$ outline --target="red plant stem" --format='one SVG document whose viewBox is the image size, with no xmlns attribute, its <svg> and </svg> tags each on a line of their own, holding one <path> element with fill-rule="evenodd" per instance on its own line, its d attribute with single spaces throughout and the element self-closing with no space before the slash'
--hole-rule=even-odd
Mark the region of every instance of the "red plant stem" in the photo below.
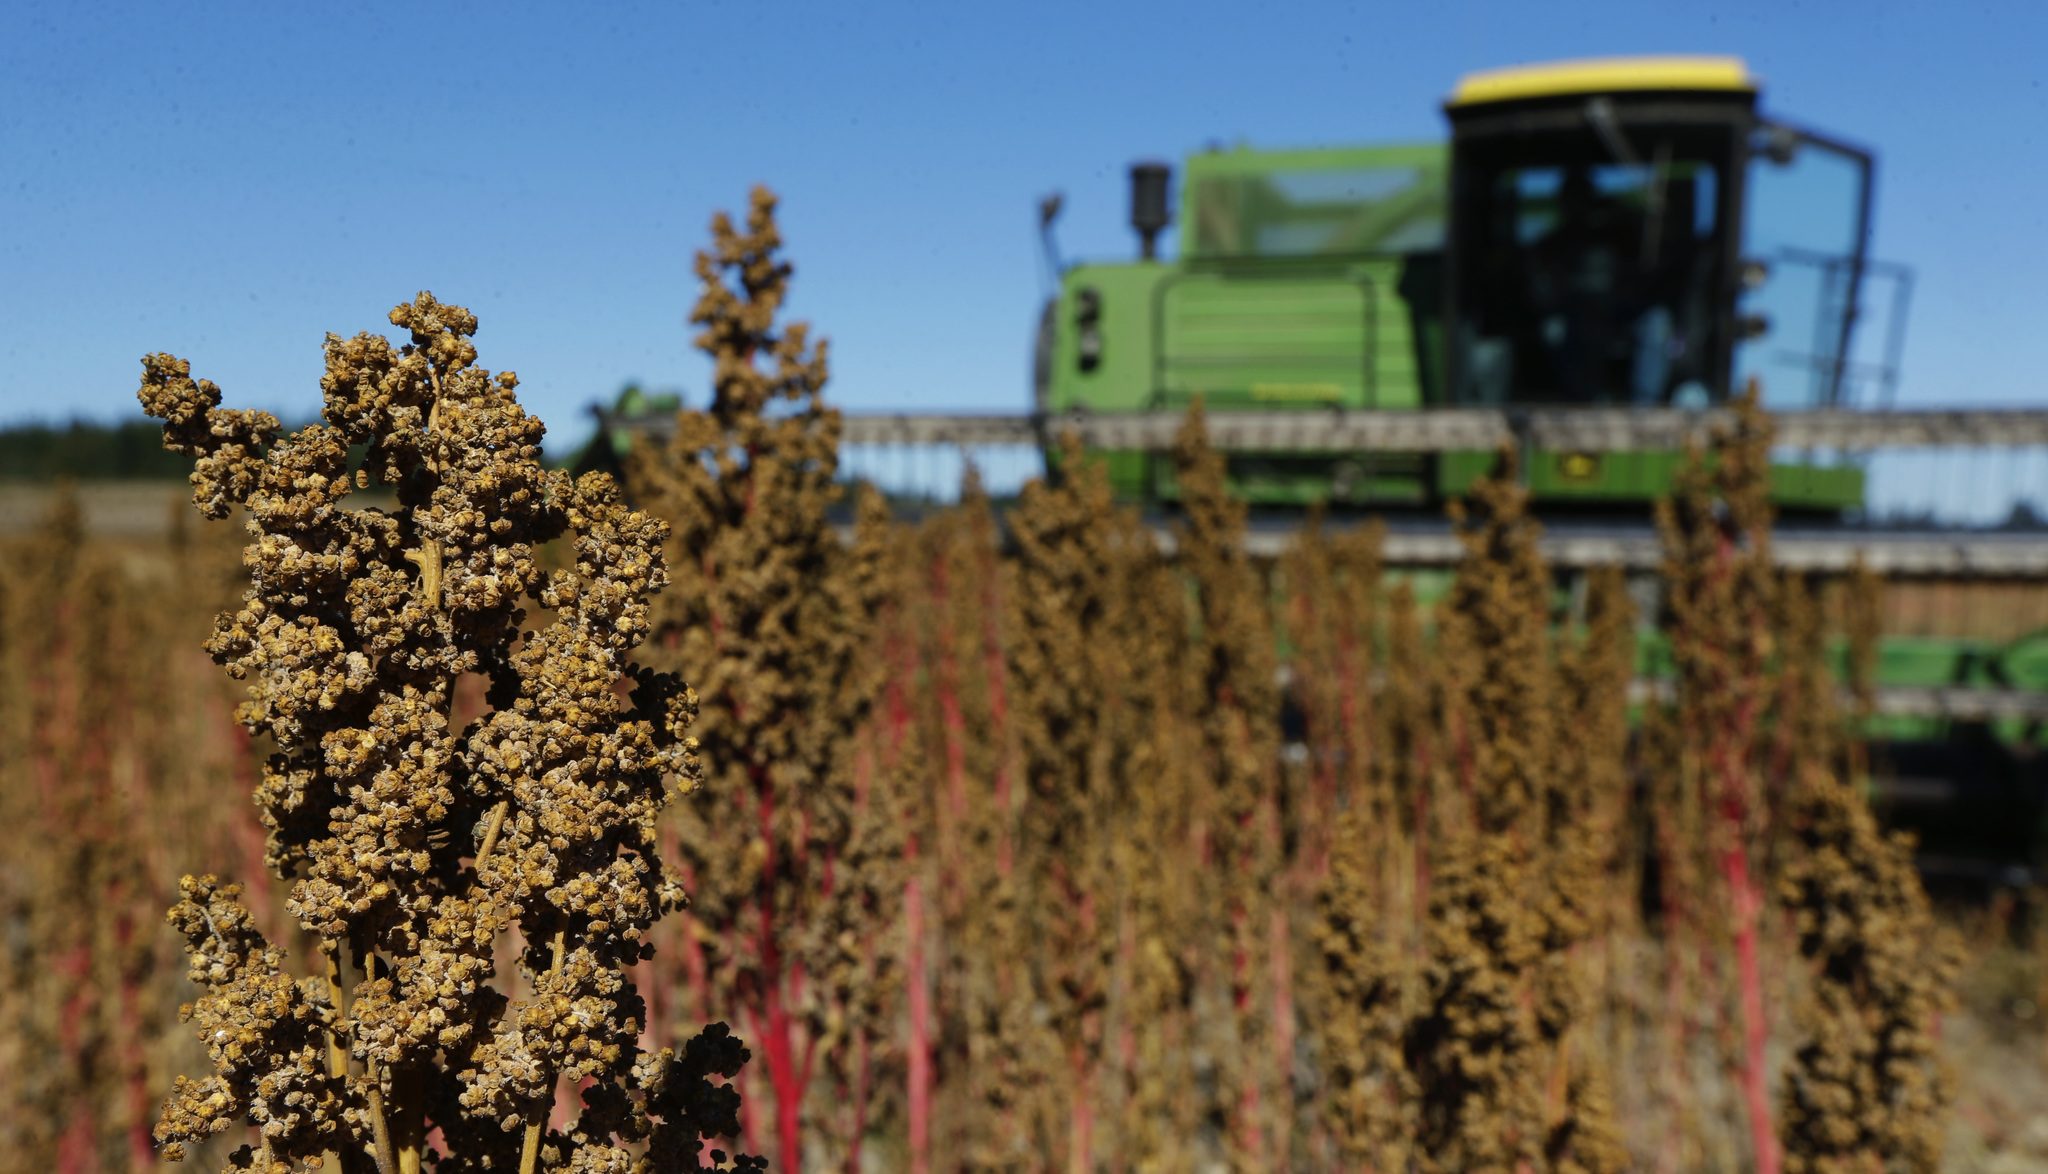
<svg viewBox="0 0 2048 1174">
<path fill-rule="evenodd" d="M 96 1013 L 96 1000 L 91 979 L 92 954 L 89 942 L 81 941 L 66 952 L 53 968 L 71 992 L 64 1001 L 59 1031 L 59 1050 L 75 1073 L 80 1070 L 85 1062 L 86 1038 L 84 1028 Z M 69 1108 L 70 1118 L 59 1144 L 56 1166 L 59 1174 L 82 1174 L 99 1169 L 95 1108 L 86 1097 L 77 1097 Z"/>
<path fill-rule="evenodd" d="M 693 917 L 685 912 L 681 927 L 682 938 L 681 949 L 685 972 L 693 1003 L 689 1017 L 692 1022 L 709 1022 L 711 1000 L 709 963 Z M 684 881 L 687 892 L 695 889 L 694 871 L 684 868 Z"/>
<path fill-rule="evenodd" d="M 1251 967 L 1249 953 L 1245 943 L 1250 931 L 1248 910 L 1242 901 L 1234 901 L 1232 911 L 1233 951 L 1232 1004 L 1239 1024 L 1246 1022 L 1250 1017 L 1251 993 L 1249 976 Z M 1260 1109 L 1260 1096 L 1256 1079 L 1246 1079 L 1241 1087 L 1237 1109 L 1238 1119 L 1234 1129 L 1245 1165 L 1249 1168 L 1258 1168 L 1262 1146 L 1257 1125 Z"/>
<path fill-rule="evenodd" d="M 59 1140 L 54 1167 L 57 1174 L 89 1174 L 100 1169 L 93 1117 L 88 1107 L 82 1104 L 73 1106 L 69 1123 Z"/>
<path fill-rule="evenodd" d="M 1743 1017 L 1744 1053 L 1741 1082 L 1748 1111 L 1755 1167 L 1759 1174 L 1777 1174 L 1780 1158 L 1770 1115 L 1765 1052 L 1767 1029 L 1758 953 L 1758 916 L 1761 904 L 1751 872 L 1745 838 L 1747 808 L 1746 781 L 1741 758 L 1724 744 L 1721 749 L 1722 800 L 1719 807 L 1725 825 L 1720 864 L 1732 907 L 1739 990 Z M 1752 723 L 1753 700 L 1746 699 L 1737 706 L 1735 730 L 1742 731 Z"/>
<path fill-rule="evenodd" d="M 959 696 L 959 665 L 950 624 L 936 624 L 937 655 L 934 670 L 936 700 L 940 710 L 943 739 L 946 787 L 952 818 L 956 826 L 966 819 L 969 801 L 966 782 L 966 727 Z M 943 608 L 949 595 L 949 579 L 945 557 L 935 557 L 932 573 L 934 603 Z"/>
<path fill-rule="evenodd" d="M 1744 1034 L 1744 1055 L 1741 1082 L 1748 1111 L 1754 1162 L 1758 1174 L 1779 1174 L 1780 1154 L 1771 1120 L 1765 1051 L 1767 1027 L 1758 958 L 1758 914 L 1761 904 L 1750 869 L 1747 841 L 1753 796 L 1747 767 L 1754 744 L 1761 680 L 1747 662 L 1739 680 L 1726 682 L 1736 702 L 1725 727 L 1715 731 L 1710 753 L 1720 793 L 1717 806 L 1724 823 L 1720 865 L 1732 905 Z M 1720 576 L 1729 576 L 1736 553 L 1732 536 L 1723 532 L 1714 569 Z"/>
<path fill-rule="evenodd" d="M 1275 903 L 1269 914 L 1269 938 L 1273 1015 L 1274 1057 L 1280 1089 L 1291 1087 L 1295 1042 L 1295 1013 L 1291 980 L 1291 949 L 1288 913 L 1283 903 Z"/>
<path fill-rule="evenodd" d="M 33 715 L 35 773 L 44 817 L 57 844 L 76 835 L 60 798 L 66 776 L 91 779 L 104 738 L 86 730 L 78 706 L 80 686 L 70 670 L 76 662 L 70 649 L 74 611 L 61 599 L 51 608 L 50 643 L 35 694 L 41 701 Z M 96 1009 L 92 979 L 93 945 L 90 926 L 73 926 L 82 936 L 66 947 L 50 967 L 68 992 L 62 1007 L 58 1036 L 60 1062 L 69 1072 L 82 1073 L 87 1062 L 87 1025 Z M 95 1109 L 87 1097 L 77 1096 L 68 1107 L 69 1116 L 54 1156 L 57 1174 L 81 1174 L 100 1169 Z M 96 839 L 99 829 L 86 829 L 87 839 Z M 59 740 L 67 734 L 69 745 Z"/>
<path fill-rule="evenodd" d="M 1240 1032 L 1251 1019 L 1250 907 L 1240 888 L 1233 888 L 1230 898 L 1230 918 L 1232 926 L 1232 1002 Z M 1246 1080 L 1240 1091 L 1237 1121 L 1234 1128 L 1245 1164 L 1253 1168 L 1260 1167 L 1263 1148 L 1258 1122 L 1261 1102 L 1256 1078 Z M 1238 877 L 1253 877 L 1257 861 L 1256 826 L 1263 802 L 1239 817 L 1236 837 Z M 1248 718 L 1237 706 L 1234 690 L 1226 680 L 1218 686 L 1215 696 L 1216 712 L 1226 715 L 1228 734 L 1240 754 L 1249 742 Z M 1255 1071 L 1256 1062 L 1247 1061 Z"/>
<path fill-rule="evenodd" d="M 1691 1101 L 1686 1056 L 1690 1044 L 1681 940 L 1686 923 L 1677 870 L 1679 866 L 1677 838 L 1668 812 L 1659 811 L 1656 816 L 1657 840 L 1665 872 L 1659 886 L 1665 937 L 1666 973 L 1666 1020 L 1671 1030 L 1670 1100 L 1675 1109 L 1660 1159 L 1660 1170 L 1676 1171 L 1680 1164 L 1682 1142 L 1680 1121 L 1675 1108 Z"/>
<path fill-rule="evenodd" d="M 1338 743 L 1346 757 L 1347 774 L 1352 783 L 1352 794 L 1343 797 L 1354 804 L 1363 797 L 1358 792 L 1358 786 L 1370 777 L 1372 750 L 1369 731 L 1363 725 L 1356 672 L 1357 646 L 1355 634 L 1347 629 L 1340 633 L 1337 646 L 1338 721 L 1340 725 Z M 1329 834 L 1321 839 L 1321 851 L 1313 866 L 1310 879 L 1319 886 L 1327 874 L 1331 847 Z M 1335 827 L 1338 795 L 1333 794 L 1326 799 L 1323 814 L 1332 832 Z M 1382 809 L 1380 814 L 1391 817 L 1392 813 Z"/>
<path fill-rule="evenodd" d="M 1088 1174 L 1092 1169 L 1095 1087 L 1094 1077 L 1095 1059 L 1100 1044 L 1100 1018 L 1090 1012 L 1082 1017 L 1079 1032 L 1069 1048 L 1069 1062 L 1073 1080 L 1073 1111 L 1070 1126 L 1069 1168 L 1077 1174 Z M 1080 929 L 1081 949 L 1093 952 L 1098 936 L 1098 913 L 1094 893 L 1078 882 L 1076 870 L 1062 867 L 1061 886 L 1065 895 L 1064 905 L 1074 910 Z"/>
<path fill-rule="evenodd" d="M 801 1108 L 803 1085 L 794 1046 L 792 1019 L 784 997 L 784 975 L 774 916 L 774 890 L 778 865 L 773 828 L 774 796 L 766 768 L 756 763 L 752 771 L 761 834 L 765 851 L 757 892 L 759 977 L 757 987 L 756 1034 L 760 1039 L 775 1104 L 780 1166 L 787 1171 L 801 1171 Z"/>
<path fill-rule="evenodd" d="M 862 1174 L 862 1154 L 869 1110 L 871 1065 L 871 1042 L 866 1033 L 862 1033 L 857 1044 L 856 1081 L 852 1094 L 852 1118 L 845 1165 L 846 1174 Z"/>
<path fill-rule="evenodd" d="M 76 690 L 70 670 L 75 664 L 68 635 L 70 608 L 61 601 L 52 608 L 49 644 L 31 686 L 31 696 L 39 702 L 32 709 L 32 754 L 35 760 L 38 790 L 45 814 L 52 822 L 52 835 L 61 830 L 64 818 L 59 804 L 63 749 L 59 741 L 59 732 L 77 733 Z"/>
<path fill-rule="evenodd" d="M 131 1167 L 140 1171 L 156 1165 L 151 1136 L 151 1094 L 141 1009 L 142 975 L 148 970 L 148 959 L 132 957 L 135 919 L 126 906 L 125 887 L 117 883 L 109 894 L 109 902 L 119 910 L 114 924 L 114 938 L 120 969 L 118 998 L 120 1030 L 124 1040 L 122 1065 L 129 1121 L 127 1135 Z"/>
<path fill-rule="evenodd" d="M 1001 601 L 997 592 L 997 577 L 993 550 L 983 550 L 983 584 L 982 631 L 984 677 L 989 691 L 989 737 L 997 749 L 993 796 L 996 809 L 1003 817 L 1005 833 L 998 837 L 998 869 L 1000 877 L 1009 878 L 1013 867 L 1013 844 L 1007 830 L 1012 813 L 1012 786 L 1009 747 L 1005 658 L 997 618 Z"/>
<path fill-rule="evenodd" d="M 71 992 L 64 1002 L 59 1032 L 59 1050 L 75 1072 L 85 1063 L 84 1025 L 95 1015 L 96 1003 L 91 977 L 92 957 L 89 943 L 81 942 L 66 953 L 53 969 L 64 980 Z M 95 1108 L 86 1097 L 78 1097 L 69 1108 L 70 1118 L 59 1144 L 56 1166 L 58 1174 L 86 1174 L 99 1168 Z"/>
<path fill-rule="evenodd" d="M 1749 872 L 1746 852 L 1739 844 L 1723 852 L 1723 872 L 1734 900 L 1737 923 L 1736 945 L 1743 1014 L 1745 1052 L 1742 1082 L 1750 1120 L 1756 1170 L 1761 1174 L 1777 1174 L 1780 1164 L 1777 1140 L 1771 1124 L 1765 1057 L 1767 1030 L 1758 962 L 1757 921 L 1758 896 Z"/>
<path fill-rule="evenodd" d="M 1075 1094 L 1070 1136 L 1069 1170 L 1075 1174 L 1089 1174 L 1094 1168 L 1092 1161 L 1094 1119 L 1093 1114 L 1094 1094 L 1091 1062 L 1088 1048 L 1077 1040 L 1070 1048 L 1069 1061 L 1075 1083 Z"/>
<path fill-rule="evenodd" d="M 918 871 L 919 843 L 914 832 L 906 839 L 905 860 L 908 873 L 904 897 L 905 930 L 907 937 L 906 980 L 908 985 L 909 1035 L 907 1074 L 909 1164 L 913 1174 L 928 1174 L 930 1163 L 930 1122 L 933 1087 L 931 997 L 925 950 L 925 918 L 922 879 Z"/>
<path fill-rule="evenodd" d="M 747 1149 L 752 1152 L 760 1152 L 759 1100 L 755 1087 L 755 1072 L 752 1066 L 743 1066 L 741 1070 L 733 1079 L 733 1084 L 741 1097 L 740 1110 L 742 1138 Z M 758 1017 L 752 1017 L 750 1021 L 752 1033 L 755 1038 L 759 1038 Z"/>
<path fill-rule="evenodd" d="M 230 822 L 230 833 L 241 862 L 240 867 L 244 881 L 244 901 L 255 924 L 273 942 L 282 942 L 282 927 L 274 921 L 275 913 L 268 883 L 269 871 L 266 861 L 266 834 L 259 819 L 251 809 L 244 806 Z M 255 754 L 254 743 L 246 727 L 229 716 L 224 719 L 228 735 L 229 768 L 234 794 L 253 794 L 256 788 Z"/>
<path fill-rule="evenodd" d="M 885 766 L 893 767 L 900 761 L 902 748 L 912 721 L 912 715 L 908 685 L 916 676 L 916 661 L 911 643 L 897 630 L 889 638 L 889 662 L 893 670 L 888 677 L 884 691 L 886 723 L 883 761 Z"/>
<path fill-rule="evenodd" d="M 1133 981 L 1138 952 L 1136 915 L 1130 893 L 1127 888 L 1121 896 L 1118 921 L 1119 931 L 1117 962 L 1119 969 Z M 1118 1016 L 1118 1032 L 1116 1044 L 1117 1071 L 1128 1085 L 1135 1085 L 1137 1069 L 1137 1040 L 1134 1014 Z"/>
</svg>

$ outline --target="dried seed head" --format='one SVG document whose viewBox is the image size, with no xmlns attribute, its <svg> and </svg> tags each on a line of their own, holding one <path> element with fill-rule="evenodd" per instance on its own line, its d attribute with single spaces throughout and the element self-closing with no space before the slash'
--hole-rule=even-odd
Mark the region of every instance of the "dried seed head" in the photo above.
<svg viewBox="0 0 2048 1174">
<path fill-rule="evenodd" d="M 414 1133 L 427 1104 L 465 1169 L 500 1168 L 518 1158 L 520 1124 L 539 1122 L 560 1076 L 596 1081 L 598 1100 L 647 1097 L 646 1081 L 635 1082 L 641 1005 L 623 971 L 638 961 L 670 888 L 654 845 L 655 817 L 677 785 L 695 785 L 694 695 L 675 678 L 634 667 L 628 656 L 648 630 L 648 596 L 666 585 L 665 524 L 625 506 L 607 476 L 573 478 L 540 465 L 541 424 L 516 403 L 516 378 L 476 367 L 475 315 L 423 293 L 389 316 L 411 336 L 402 346 L 372 335 L 327 338 L 324 421 L 279 438 L 274 418 L 219 409 L 219 391 L 169 355 L 145 359 L 141 403 L 165 423 L 166 445 L 196 458 L 195 501 L 209 517 L 247 510 L 249 587 L 240 610 L 221 617 L 208 649 L 250 692 L 240 718 L 277 743 L 258 794 L 271 835 L 270 862 L 294 882 L 289 908 L 332 956 L 353 955 L 363 977 L 324 1013 L 281 973 L 281 955 L 250 932 L 231 892 L 195 881 L 172 916 L 189 937 L 216 1078 L 179 1089 L 158 1132 L 168 1142 L 200 1140 L 240 1114 L 262 1127 L 269 1153 L 290 1159 L 363 1144 L 386 1102 L 368 1097 L 375 1079 Z M 658 1126 L 642 1114 L 621 1114 L 555 1145 L 566 1162 L 603 1166 Z M 494 987 L 496 936 L 515 925 L 528 943 L 533 992 L 515 1000 Z M 488 679 L 489 711 L 459 727 L 451 716 L 456 679 L 467 673 Z M 349 508 L 368 475 L 397 490 L 396 511 Z M 573 565 L 549 572 L 535 550 L 560 537 L 572 544 Z M 327 1031 L 369 1077 L 331 1070 Z M 534 604 L 549 621 L 528 629 Z"/>
</svg>

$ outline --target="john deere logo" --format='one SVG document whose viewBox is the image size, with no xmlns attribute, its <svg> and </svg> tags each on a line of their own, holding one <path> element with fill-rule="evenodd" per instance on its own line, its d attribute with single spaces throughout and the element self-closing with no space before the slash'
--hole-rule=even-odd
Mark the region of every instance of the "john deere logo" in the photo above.
<svg viewBox="0 0 2048 1174">
<path fill-rule="evenodd" d="M 1560 456 L 1558 462 L 1558 470 L 1564 480 L 1574 482 L 1584 482 L 1593 480 L 1599 476 L 1600 462 L 1597 454 L 1585 453 L 1568 453 Z"/>
</svg>

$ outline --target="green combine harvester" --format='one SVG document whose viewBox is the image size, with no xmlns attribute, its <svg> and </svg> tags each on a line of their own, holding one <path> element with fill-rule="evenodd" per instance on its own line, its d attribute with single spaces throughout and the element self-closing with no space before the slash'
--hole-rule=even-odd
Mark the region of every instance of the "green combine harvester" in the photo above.
<svg viewBox="0 0 2048 1174">
<path fill-rule="evenodd" d="M 1060 423 L 1153 420 L 1145 444 L 1118 444 L 1114 426 L 1082 430 L 1123 497 L 1171 510 L 1178 493 L 1160 433 L 1198 399 L 1205 405 L 1237 493 L 1272 519 L 1315 505 L 1432 520 L 1495 461 L 1492 443 L 1460 444 L 1454 425 L 1479 412 L 1504 420 L 1602 418 L 1636 424 L 1637 440 L 1547 444 L 1541 430 L 1517 429 L 1525 480 L 1547 521 L 1632 535 L 1643 571 L 1649 503 L 1669 492 L 1682 452 L 1641 423 L 1714 410 L 1754 379 L 1768 408 L 1820 422 L 1890 405 L 1911 274 L 1870 257 L 1874 159 L 1869 151 L 1763 112 L 1757 82 L 1738 59 L 1639 58 L 1523 66 L 1466 76 L 1446 102 L 1449 142 L 1298 150 L 1210 149 L 1184 161 L 1175 216 L 1172 169 L 1149 161 L 1130 168 L 1136 259 L 1058 266 L 1049 214 L 1041 221 L 1060 284 L 1039 318 L 1033 369 L 1034 412 L 1047 462 Z M 2041 701 L 2048 698 L 2048 634 L 1906 624 L 1883 643 L 1879 672 L 1891 707 L 1875 722 L 1894 814 L 1921 829 L 1935 858 L 1982 866 L 2040 859 L 2043 805 Z M 1851 455 L 1792 445 L 1773 466 L 1773 496 L 1789 529 L 1838 530 L 1866 507 L 1866 470 Z M 1404 449 L 1397 432 L 1356 444 L 1344 432 L 1360 420 L 1435 422 Z M 1646 628 L 1639 667 L 1644 682 L 1671 679 L 1669 650 Z M 1860 306 L 1886 307 L 1883 337 L 1858 339 Z M 1409 570 L 1424 598 L 1446 586 L 1447 570 Z M 1161 258 L 1158 237 L 1178 219 L 1177 255 Z M 1891 590 L 1937 595 L 1952 585 L 1921 580 Z"/>
<path fill-rule="evenodd" d="M 1199 397 L 1214 414 L 1297 412 L 1306 428 L 1331 414 L 1443 408 L 1709 409 L 1756 377 L 1772 408 L 1833 409 L 1857 390 L 1888 395 L 1893 364 L 1854 361 L 1855 311 L 1875 273 L 1906 289 L 1904 271 L 1869 259 L 1872 159 L 1869 152 L 1762 114 L 1755 79 L 1733 58 L 1642 58 L 1522 67 L 1468 76 L 1449 98 L 1450 143 L 1307 150 L 1210 149 L 1187 159 L 1180 187 L 1178 257 L 1160 260 L 1155 241 L 1172 221 L 1166 165 L 1133 166 L 1131 220 L 1142 242 L 1137 260 L 1068 266 L 1040 319 L 1034 388 L 1041 414 L 1178 413 Z M 1255 506 L 1434 507 L 1463 491 L 1492 461 L 1490 450 L 1314 452 L 1293 444 L 1283 451 L 1232 450 L 1234 486 Z M 1634 511 L 1669 488 L 1677 454 L 1668 448 L 1531 451 L 1527 479 L 1542 504 Z M 1800 462 L 1777 467 L 1774 494 L 1787 513 L 1838 514 L 1863 504 L 1864 472 L 1852 463 Z M 1168 503 L 1176 497 L 1169 465 L 1156 451 L 1101 451 L 1126 497 Z M 1886 355 L 1896 358 L 1902 316 L 1893 314 Z"/>
<path fill-rule="evenodd" d="M 1688 57 L 1565 62 L 1478 73 L 1461 80 L 1446 103 L 1449 143 L 1299 150 L 1209 149 L 1186 159 L 1175 214 L 1171 168 L 1143 162 L 1130 169 L 1137 258 L 1061 266 L 1051 236 L 1057 200 L 1041 207 L 1041 229 L 1059 284 L 1038 319 L 1029 412 L 847 416 L 841 441 L 899 454 L 1033 448 L 1053 467 L 1056 433 L 1075 431 L 1126 500 L 1173 511 L 1172 436 L 1197 398 L 1238 493 L 1254 507 L 1253 553 L 1278 554 L 1311 505 L 1389 519 L 1386 557 L 1426 600 L 1442 591 L 1459 550 L 1442 513 L 1513 442 L 1567 593 L 1578 570 L 1606 563 L 1630 569 L 1653 607 L 1659 550 L 1648 507 L 1670 490 L 1684 444 L 1754 379 L 1778 427 L 1772 491 L 1783 520 L 1772 553 L 1785 570 L 1840 575 L 1859 557 L 1888 580 L 1876 738 L 1895 817 L 1925 832 L 1931 870 L 1943 856 L 1982 866 L 2042 862 L 2048 793 L 2048 528 L 2004 533 L 1870 526 L 1862 455 L 1879 449 L 2048 449 L 2048 409 L 1907 411 L 1891 408 L 1911 274 L 1871 258 L 1872 154 L 1761 112 L 1758 82 L 1736 59 Z M 599 414 L 599 459 L 672 427 L 674 412 L 625 401 Z M 1646 688 L 1671 677 L 1669 650 L 1646 628 L 1638 674 Z M 1161 257 L 1159 235 L 1179 220 L 1177 255 Z M 1882 331 L 1862 320 L 1864 307 L 1884 307 Z"/>
</svg>

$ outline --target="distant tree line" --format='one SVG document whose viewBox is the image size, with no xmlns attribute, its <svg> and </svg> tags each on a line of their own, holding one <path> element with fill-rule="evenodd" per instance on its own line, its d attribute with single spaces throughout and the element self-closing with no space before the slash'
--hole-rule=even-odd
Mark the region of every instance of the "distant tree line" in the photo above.
<svg viewBox="0 0 2048 1174">
<path fill-rule="evenodd" d="M 111 424 L 76 419 L 67 424 L 27 424 L 0 429 L 0 481 L 45 481 L 65 477 L 81 480 L 185 480 L 190 471 L 190 460 L 162 448 L 161 427 L 153 421 L 140 420 Z M 565 463 L 548 453 L 543 462 L 553 467 Z"/>
<path fill-rule="evenodd" d="M 0 429 L 0 480 L 48 480 L 63 476 L 88 479 L 151 480 L 183 480 L 189 471 L 189 460 L 162 448 L 160 427 L 154 422 L 140 419 L 115 425 L 76 420 L 63 425 L 33 424 Z"/>
</svg>

